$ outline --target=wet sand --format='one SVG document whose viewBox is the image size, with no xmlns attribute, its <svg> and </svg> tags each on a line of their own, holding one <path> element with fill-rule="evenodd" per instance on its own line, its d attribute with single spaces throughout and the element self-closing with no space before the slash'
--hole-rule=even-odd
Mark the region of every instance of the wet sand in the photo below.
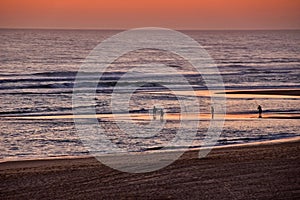
<svg viewBox="0 0 300 200">
<path fill-rule="evenodd" d="M 184 154 L 181 158 L 165 168 L 154 172 L 139 174 L 130 174 L 117 171 L 103 165 L 92 158 L 62 159 L 27 161 L 8 162 L 0 164 L 0 199 L 300 199 L 300 139 L 294 141 L 286 141 L 282 143 L 267 143 L 215 148 L 206 158 L 198 159 L 198 151 L 190 151 Z"/>
<path fill-rule="evenodd" d="M 108 114 L 86 115 L 77 115 L 74 117 L 85 119 L 94 118 L 95 116 L 100 119 L 105 120 L 113 120 L 132 121 L 130 120 L 139 121 L 150 121 L 154 119 L 151 114 L 138 113 L 140 114 L 120 114 L 116 115 Z M 165 113 L 164 120 L 170 120 L 174 121 L 179 120 L 200 120 L 198 121 L 207 120 L 211 120 L 211 114 L 209 113 L 185 114 L 183 115 L 179 113 Z M 221 119 L 236 120 L 252 120 L 258 118 L 258 114 L 249 113 L 245 114 L 238 114 L 227 113 L 224 115 L 215 114 L 215 120 Z M 25 116 L 11 117 L 7 117 L 7 119 L 28 120 L 38 120 L 45 119 L 43 120 L 60 119 L 71 119 L 75 116 L 71 115 L 46 115 L 44 116 Z M 300 119 L 300 113 L 264 113 L 262 118 L 269 119 Z M 159 120 L 159 117 L 156 118 Z"/>
</svg>

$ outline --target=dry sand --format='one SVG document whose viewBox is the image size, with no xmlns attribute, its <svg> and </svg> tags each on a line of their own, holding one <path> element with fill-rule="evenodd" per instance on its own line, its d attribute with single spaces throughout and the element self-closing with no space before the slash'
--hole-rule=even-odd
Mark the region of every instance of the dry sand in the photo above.
<svg viewBox="0 0 300 200">
<path fill-rule="evenodd" d="M 157 171 L 143 174 L 131 174 L 117 171 L 103 165 L 93 158 L 61 159 L 33 161 L 23 161 L 0 163 L 0 199 L 300 199 L 300 139 L 296 141 L 290 141 L 282 143 L 268 143 L 234 147 L 216 148 L 204 159 L 197 159 L 198 151 L 188 151 L 178 160 L 167 167 Z"/>
</svg>

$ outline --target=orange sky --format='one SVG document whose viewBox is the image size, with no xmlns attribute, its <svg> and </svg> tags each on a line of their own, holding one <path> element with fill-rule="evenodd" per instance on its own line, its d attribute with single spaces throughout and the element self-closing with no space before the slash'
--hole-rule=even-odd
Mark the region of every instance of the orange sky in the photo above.
<svg viewBox="0 0 300 200">
<path fill-rule="evenodd" d="M 176 29 L 300 29 L 300 0 L 0 0 L 0 27 L 11 28 L 76 28 L 99 29 L 125 29 L 139 27 L 146 27 L 150 26 L 171 28 Z"/>
</svg>

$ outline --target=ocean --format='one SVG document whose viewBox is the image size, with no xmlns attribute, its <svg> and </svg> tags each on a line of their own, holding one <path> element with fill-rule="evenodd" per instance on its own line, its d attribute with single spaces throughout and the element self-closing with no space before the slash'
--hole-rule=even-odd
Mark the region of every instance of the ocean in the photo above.
<svg viewBox="0 0 300 200">
<path fill-rule="evenodd" d="M 67 156 L 84 156 L 89 154 L 77 132 L 74 124 L 72 106 L 72 97 L 75 78 L 80 66 L 92 50 L 102 41 L 120 32 L 116 30 L 15 30 L 1 29 L 0 34 L 0 148 L 0 161 L 11 160 L 45 158 Z M 270 90 L 274 91 L 281 90 L 287 91 L 300 89 L 300 31 L 292 30 L 264 31 L 180 31 L 200 43 L 214 60 L 222 76 L 226 91 L 237 91 L 246 90 L 261 91 Z M 149 122 L 151 110 L 154 104 L 163 106 L 166 120 L 165 128 L 152 137 L 142 138 L 123 133 L 110 117 L 110 98 L 116 82 L 120 77 L 133 63 L 137 65 L 144 62 L 148 54 L 151 59 L 156 57 L 165 63 L 170 63 L 171 67 L 185 69 L 180 62 L 174 64 L 168 55 L 156 55 L 155 50 L 149 50 L 142 53 L 142 58 L 137 55 L 133 58 L 121 60 L 115 63 L 113 68 L 109 68 L 99 82 L 95 99 L 95 109 L 99 117 L 99 124 L 104 128 L 109 139 L 118 146 L 130 152 L 160 151 L 163 146 L 165 150 L 181 149 L 181 146 L 170 146 L 169 142 L 174 136 L 179 125 L 176 115 L 180 112 L 176 98 L 165 88 L 156 85 L 146 86 L 135 93 L 130 104 L 130 113 L 134 114 L 134 122 L 140 125 Z M 224 127 L 216 146 L 233 145 L 295 137 L 300 135 L 300 125 L 298 116 L 300 115 L 299 92 L 298 95 L 240 95 L 228 94 L 226 101 L 227 118 L 226 116 Z M 199 148 L 210 122 L 210 98 L 206 94 L 207 88 L 200 77 L 189 74 L 185 76 L 199 93 L 200 108 L 202 115 L 196 136 L 190 148 Z M 265 118 L 257 119 L 257 108 L 258 104 L 262 105 Z M 103 154 L 110 153 L 103 149 Z M 187 95 L 183 92 L 182 96 Z"/>
</svg>

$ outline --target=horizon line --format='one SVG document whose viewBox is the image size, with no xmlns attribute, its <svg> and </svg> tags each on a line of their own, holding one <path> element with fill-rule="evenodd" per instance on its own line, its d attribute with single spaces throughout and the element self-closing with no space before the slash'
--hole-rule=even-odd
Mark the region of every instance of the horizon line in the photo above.
<svg viewBox="0 0 300 200">
<path fill-rule="evenodd" d="M 130 28 L 126 29 L 120 28 L 68 28 L 52 27 L 54 28 L 46 27 L 0 27 L 0 30 L 53 30 L 78 31 L 122 31 L 134 29 L 138 28 L 142 28 L 142 27 Z M 265 29 L 261 28 L 254 29 L 248 28 L 250 29 L 244 28 L 238 29 L 222 29 L 224 28 L 218 29 L 190 29 L 192 28 L 184 29 L 178 29 L 166 28 L 168 29 L 179 31 L 300 31 L 300 28 L 284 28 L 280 29 L 280 28 L 269 29 Z M 155 28 L 164 28 L 166 27 L 152 27 Z M 147 28 L 148 27 L 143 27 L 145 28 Z"/>
</svg>

